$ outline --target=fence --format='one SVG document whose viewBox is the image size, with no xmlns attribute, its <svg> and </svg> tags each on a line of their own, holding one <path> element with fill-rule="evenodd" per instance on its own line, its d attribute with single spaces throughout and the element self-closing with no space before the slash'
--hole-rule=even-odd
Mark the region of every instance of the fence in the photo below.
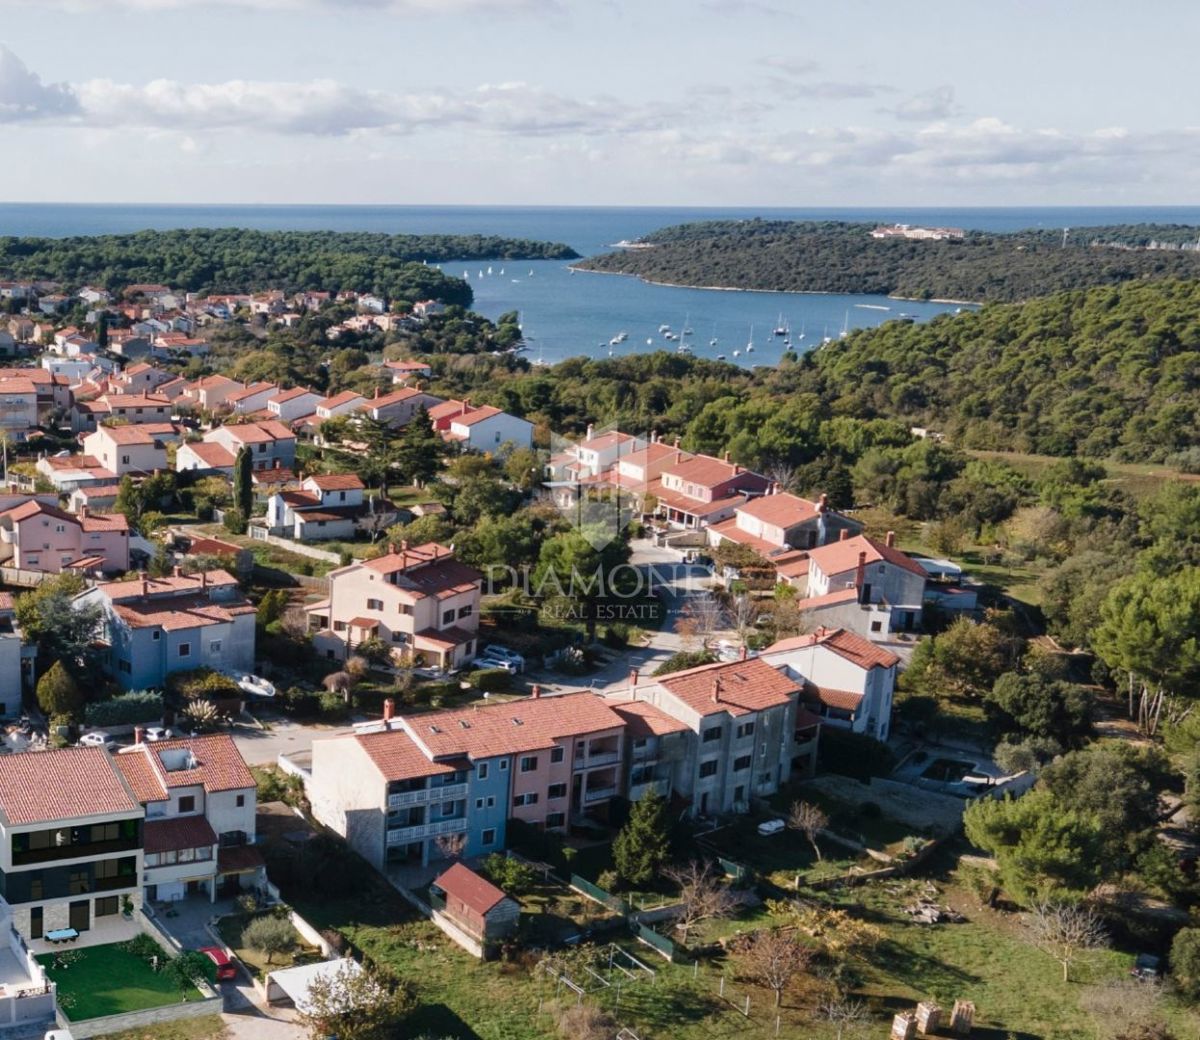
<svg viewBox="0 0 1200 1040">
<path fill-rule="evenodd" d="M 328 550 L 321 549 L 293 540 L 273 535 L 260 526 L 252 525 L 248 529 L 248 534 L 252 541 L 260 541 L 312 559 L 338 564 L 341 558 L 339 554 Z"/>
<path fill-rule="evenodd" d="M 52 575 L 43 572 L 11 567 L 0 567 L 0 580 L 2 584 L 29 588 L 36 587 Z"/>
<path fill-rule="evenodd" d="M 625 917 L 631 913 L 630 905 L 623 899 L 608 892 L 598 886 L 576 874 L 571 874 L 569 882 L 570 886 Z"/>
<path fill-rule="evenodd" d="M 671 962 L 675 962 L 676 958 L 680 951 L 680 947 L 674 941 L 635 919 L 631 919 L 629 923 L 632 932 L 639 940 L 645 942 L 664 956 Z"/>
</svg>

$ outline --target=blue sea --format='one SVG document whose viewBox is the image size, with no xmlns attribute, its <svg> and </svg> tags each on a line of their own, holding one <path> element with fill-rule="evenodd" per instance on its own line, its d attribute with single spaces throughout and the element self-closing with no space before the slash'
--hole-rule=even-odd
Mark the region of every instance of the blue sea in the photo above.
<svg viewBox="0 0 1200 1040">
<path fill-rule="evenodd" d="M 1058 228 L 1124 223 L 1172 223 L 1200 225 L 1200 207 L 828 208 L 738 208 L 598 207 L 155 205 L 31 204 L 0 203 L 0 235 L 61 237 L 189 227 L 239 227 L 272 230 L 320 230 L 401 233 L 485 234 L 564 242 L 586 257 L 668 225 L 701 220 L 766 218 L 898 222 L 955 226 L 979 230 L 1012 231 L 1033 227 Z M 475 308 L 491 318 L 511 309 L 519 311 L 532 357 L 551 362 L 578 355 L 597 357 L 677 347 L 658 330 L 666 324 L 677 334 L 690 327 L 694 334 L 682 338 L 697 356 L 718 357 L 743 365 L 774 364 L 783 351 L 782 338 L 771 334 L 781 322 L 791 329 L 794 346 L 805 350 L 842 331 L 873 326 L 906 313 L 920 321 L 957 308 L 953 305 L 903 301 L 874 296 L 774 293 L 689 289 L 649 285 L 622 275 L 572 273 L 565 261 L 446 264 L 447 272 L 468 279 L 475 294 Z M 627 335 L 619 344 L 609 345 L 621 332 Z"/>
</svg>

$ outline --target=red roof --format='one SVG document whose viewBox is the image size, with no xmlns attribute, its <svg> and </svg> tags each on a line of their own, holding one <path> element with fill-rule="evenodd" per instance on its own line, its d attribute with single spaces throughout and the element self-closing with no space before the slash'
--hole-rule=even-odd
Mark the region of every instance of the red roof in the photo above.
<svg viewBox="0 0 1200 1040">
<path fill-rule="evenodd" d="M 725 711 L 734 717 L 787 704 L 793 695 L 799 692 L 800 686 L 783 672 L 758 658 L 705 665 L 664 676 L 657 682 L 702 716 Z"/>
<path fill-rule="evenodd" d="M 254 788 L 256 782 L 229 734 L 212 735 L 137 745 L 116 755 L 117 764 L 141 802 L 166 800 L 170 787 L 202 786 L 207 793 Z"/>
<path fill-rule="evenodd" d="M 98 815 L 123 813 L 134 814 L 140 811 L 139 804 L 115 767 L 108 752 L 101 748 L 70 748 L 51 751 L 0 756 L 0 813 L 9 825 L 22 825 Z"/>
<path fill-rule="evenodd" d="M 784 492 L 755 498 L 741 507 L 738 511 L 771 525 L 786 528 L 814 519 L 820 515 L 818 504 L 789 493 Z"/>
<path fill-rule="evenodd" d="M 361 401 L 365 400 L 360 393 L 350 390 L 345 390 L 318 403 L 317 408 L 331 409 L 354 401 Z"/>
<path fill-rule="evenodd" d="M 901 661 L 897 655 L 845 629 L 819 629 L 814 633 L 795 637 L 777 642 L 767 649 L 766 653 L 774 653 L 820 645 L 864 669 L 875 667 L 891 668 Z"/>
<path fill-rule="evenodd" d="M 863 536 L 859 535 L 811 549 L 809 555 L 823 573 L 829 575 L 843 573 L 857 568 L 860 553 L 865 553 L 865 563 L 869 564 L 884 561 L 923 578 L 927 577 L 926 572 L 914 561 L 901 551 Z"/>
<path fill-rule="evenodd" d="M 207 819 L 202 815 L 193 815 L 159 820 L 147 820 L 143 829 L 144 852 L 149 854 L 215 845 L 218 839 Z"/>
<path fill-rule="evenodd" d="M 440 762 L 431 760 L 417 746 L 407 732 L 401 729 L 392 729 L 387 731 L 360 735 L 354 738 L 373 763 L 386 782 L 414 779 L 419 777 L 451 774 L 470 765 L 463 760 Z"/>
<path fill-rule="evenodd" d="M 804 686 L 803 699 L 809 703 L 818 703 L 834 709 L 855 712 L 864 698 L 864 694 L 853 691 L 841 690 L 818 686 L 808 681 Z"/>
<path fill-rule="evenodd" d="M 688 730 L 684 723 L 647 701 L 634 700 L 620 703 L 610 702 L 610 706 L 626 722 L 626 731 L 631 738 L 638 739 L 661 736 Z"/>
<path fill-rule="evenodd" d="M 365 486 L 361 478 L 353 474 L 322 474 L 310 476 L 306 482 L 311 483 L 322 491 L 351 490 L 362 490 Z"/>
<path fill-rule="evenodd" d="M 198 458 L 210 468 L 228 468 L 234 466 L 236 460 L 234 454 L 218 443 L 194 442 L 185 446 Z"/>
<path fill-rule="evenodd" d="M 508 896 L 500 889 L 461 863 L 456 863 L 434 880 L 433 884 L 446 894 L 461 902 L 468 908 L 483 917 Z"/>
<path fill-rule="evenodd" d="M 709 488 L 737 478 L 742 478 L 741 483 L 745 486 L 757 484 L 764 490 L 769 482 L 764 478 L 736 464 L 709 456 L 697 455 L 668 466 L 664 471 L 686 482 Z"/>
<path fill-rule="evenodd" d="M 227 430 L 234 439 L 246 444 L 264 442 L 271 442 L 279 440 L 294 441 L 295 437 L 291 430 L 284 424 L 276 420 L 268 420 L 263 422 L 251 423 L 229 424 L 221 428 Z M 212 437 L 211 433 L 205 437 Z"/>
</svg>

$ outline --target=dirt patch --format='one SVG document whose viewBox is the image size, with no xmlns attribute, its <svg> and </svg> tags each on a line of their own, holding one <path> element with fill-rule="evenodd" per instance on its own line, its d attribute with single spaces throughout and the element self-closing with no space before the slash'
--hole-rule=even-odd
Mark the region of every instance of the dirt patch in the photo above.
<svg viewBox="0 0 1200 1040">
<path fill-rule="evenodd" d="M 917 830 L 936 829 L 943 832 L 951 832 L 960 825 L 965 802 L 956 797 L 876 778 L 868 784 L 846 777 L 826 774 L 806 781 L 806 786 L 812 786 L 835 798 L 858 804 L 869 801 L 879 805 L 884 814 L 901 821 Z"/>
</svg>

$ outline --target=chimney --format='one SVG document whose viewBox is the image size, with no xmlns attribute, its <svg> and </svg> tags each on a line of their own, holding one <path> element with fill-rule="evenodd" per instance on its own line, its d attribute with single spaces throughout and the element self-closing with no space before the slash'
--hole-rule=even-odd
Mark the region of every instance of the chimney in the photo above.
<svg viewBox="0 0 1200 1040">
<path fill-rule="evenodd" d="M 723 461 L 727 463 L 730 461 L 730 454 L 727 449 L 723 454 Z"/>
<path fill-rule="evenodd" d="M 406 539 L 401 541 L 400 548 L 402 552 L 407 551 L 408 547 L 408 542 Z"/>
<path fill-rule="evenodd" d="M 384 700 L 383 705 L 383 722 L 385 727 L 389 727 L 394 716 L 395 706 L 395 700 L 389 697 Z"/>
<path fill-rule="evenodd" d="M 828 507 L 828 497 L 826 493 L 821 493 L 818 500 L 817 509 L 818 513 L 823 513 L 827 511 Z"/>
<path fill-rule="evenodd" d="M 178 565 L 174 565 L 172 569 L 173 576 L 177 578 L 181 576 L 181 567 Z"/>
<path fill-rule="evenodd" d="M 86 504 L 82 504 L 79 510 L 79 514 L 81 518 L 87 518 L 89 515 L 89 506 Z"/>
<path fill-rule="evenodd" d="M 589 441 L 593 439 L 594 435 L 594 424 L 588 423 L 586 430 L 586 440 Z"/>
<path fill-rule="evenodd" d="M 712 685 L 712 701 L 715 703 L 721 703 L 722 681 L 719 675 L 714 677 Z"/>
<path fill-rule="evenodd" d="M 733 471 L 734 475 L 739 475 L 742 471 L 742 470 L 739 464 L 733 464 Z"/>
<path fill-rule="evenodd" d="M 895 546 L 895 531 L 888 531 L 886 535 L 885 542 L 886 546 L 891 548 Z"/>
<path fill-rule="evenodd" d="M 144 743 L 144 738 L 145 732 L 143 726 L 135 726 L 134 731 L 134 744 L 139 745 Z"/>
<path fill-rule="evenodd" d="M 739 659 L 745 661 L 748 655 L 747 647 L 744 645 L 740 648 Z"/>
<path fill-rule="evenodd" d="M 388 550 L 389 554 L 394 555 L 397 553 L 397 547 L 396 543 L 392 542 L 388 544 Z"/>
<path fill-rule="evenodd" d="M 200 572 L 201 586 L 201 590 L 206 590 L 208 585 L 208 572 L 205 570 Z"/>
<path fill-rule="evenodd" d="M 541 689 L 540 685 L 534 684 L 531 689 L 531 699 L 540 699 L 541 695 Z"/>
<path fill-rule="evenodd" d="M 380 390 L 377 384 L 374 389 L 373 399 L 378 399 L 380 395 Z"/>
<path fill-rule="evenodd" d="M 658 439 L 658 430 L 651 430 L 650 435 L 650 443 L 657 443 Z"/>
<path fill-rule="evenodd" d="M 140 574 L 140 595 L 144 597 L 148 595 L 148 582 L 146 572 L 142 571 Z"/>
<path fill-rule="evenodd" d="M 639 670 L 635 668 L 630 670 L 629 675 L 629 686 L 635 689 L 639 681 Z"/>
<path fill-rule="evenodd" d="M 681 438 L 677 435 L 675 439 L 674 446 L 676 448 L 680 448 Z"/>
<path fill-rule="evenodd" d="M 850 531 L 846 528 L 842 528 L 839 532 L 839 536 L 838 540 L 843 541 L 848 540 L 850 536 Z"/>
<path fill-rule="evenodd" d="M 858 590 L 860 603 L 865 602 L 863 595 L 865 581 L 866 551 L 860 551 L 856 570 L 855 585 Z"/>
</svg>

